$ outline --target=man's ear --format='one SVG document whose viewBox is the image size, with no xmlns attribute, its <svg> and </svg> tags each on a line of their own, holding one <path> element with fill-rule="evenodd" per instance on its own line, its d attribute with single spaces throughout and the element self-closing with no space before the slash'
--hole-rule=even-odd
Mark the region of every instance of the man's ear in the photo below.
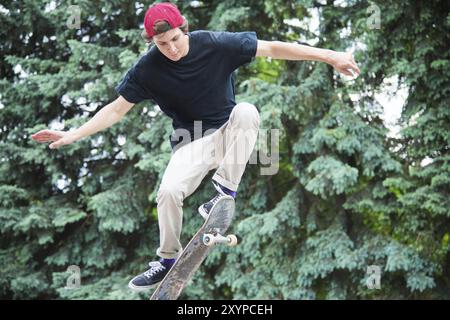
<svg viewBox="0 0 450 320">
<path fill-rule="evenodd" d="M 151 43 L 153 39 L 151 38 L 153 37 L 149 37 L 145 29 L 144 29 L 141 34 L 141 36 L 147 43 Z"/>
<path fill-rule="evenodd" d="M 179 27 L 181 31 L 185 34 L 187 34 L 189 30 L 189 24 L 187 19 L 183 16 L 184 20 L 183 24 Z"/>
</svg>

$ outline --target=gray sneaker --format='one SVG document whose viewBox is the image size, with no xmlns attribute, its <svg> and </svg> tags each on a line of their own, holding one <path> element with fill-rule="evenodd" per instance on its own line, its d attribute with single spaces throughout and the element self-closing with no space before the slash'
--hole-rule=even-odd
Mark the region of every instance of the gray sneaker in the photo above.
<svg viewBox="0 0 450 320">
<path fill-rule="evenodd" d="M 234 199 L 233 197 L 225 193 L 220 187 L 220 186 L 213 182 L 213 184 L 218 193 L 217 192 L 216 196 L 209 201 L 201 205 L 198 209 L 199 214 L 206 220 L 209 214 L 222 199 Z"/>
</svg>

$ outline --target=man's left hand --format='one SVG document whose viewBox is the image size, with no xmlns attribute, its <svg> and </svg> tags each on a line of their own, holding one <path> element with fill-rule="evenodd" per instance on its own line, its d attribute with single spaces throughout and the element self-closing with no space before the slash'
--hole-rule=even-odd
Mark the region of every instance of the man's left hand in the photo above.
<svg viewBox="0 0 450 320">
<path fill-rule="evenodd" d="M 332 65 L 335 70 L 339 72 L 348 76 L 359 76 L 360 72 L 360 70 L 357 65 L 354 59 L 352 54 L 347 52 L 332 52 L 329 57 L 329 61 L 330 65 Z"/>
</svg>

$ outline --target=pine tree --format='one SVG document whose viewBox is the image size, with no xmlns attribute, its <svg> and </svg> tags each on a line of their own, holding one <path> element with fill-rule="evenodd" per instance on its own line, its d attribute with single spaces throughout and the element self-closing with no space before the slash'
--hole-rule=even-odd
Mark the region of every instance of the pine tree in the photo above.
<svg viewBox="0 0 450 320">
<path fill-rule="evenodd" d="M 449 114 L 447 102 L 449 94 L 448 5 L 446 1 L 413 2 L 404 0 L 383 2 L 349 1 L 211 0 L 194 7 L 191 2 L 175 1 L 194 29 L 238 31 L 255 30 L 260 40 L 298 41 L 319 47 L 342 51 L 355 47 L 355 58 L 363 71 L 357 81 L 347 81 L 325 63 L 284 61 L 259 58 L 237 71 L 237 100 L 254 103 L 260 111 L 263 131 L 279 129 L 279 162 L 276 174 L 264 175 L 266 151 L 263 136 L 255 153 L 260 163 L 249 164 L 238 191 L 236 217 L 230 231 L 239 235 L 240 243 L 236 248 L 218 247 L 213 250 L 181 297 L 189 299 L 332 299 L 449 298 Z M 130 278 L 145 269 L 159 243 L 155 195 L 170 155 L 169 137 L 172 123 L 149 100 L 134 107 L 120 123 L 105 131 L 58 150 L 31 141 L 30 134 L 49 127 L 68 130 L 79 126 L 117 96 L 114 88 L 148 46 L 140 39 L 140 27 L 149 2 L 85 1 L 78 2 L 41 0 L 5 2 L 0 8 L 1 35 L 0 50 L 0 270 L 1 298 L 126 299 L 147 298 L 130 292 L 126 286 Z M 392 137 L 382 119 L 383 108 L 374 95 L 385 90 L 384 82 L 397 76 L 399 86 L 407 87 L 408 96 L 398 125 L 402 128 L 400 135 Z M 182 243 L 186 243 L 203 222 L 195 208 L 213 195 L 209 175 L 194 194 L 185 200 Z M 77 289 L 65 289 L 70 275 L 66 270 L 71 264 L 81 267 L 81 286 Z M 381 267 L 381 290 L 367 288 L 369 266 Z M 289 22 L 295 18 L 307 23 L 318 17 L 317 29 Z M 371 23 L 380 12 L 380 28 Z"/>
</svg>

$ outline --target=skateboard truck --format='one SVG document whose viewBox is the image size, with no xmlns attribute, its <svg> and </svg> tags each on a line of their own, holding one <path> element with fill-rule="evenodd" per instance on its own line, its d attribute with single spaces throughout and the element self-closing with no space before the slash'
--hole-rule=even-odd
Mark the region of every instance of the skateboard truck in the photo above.
<svg viewBox="0 0 450 320">
<path fill-rule="evenodd" d="M 233 246 L 237 245 L 237 237 L 234 235 L 222 236 L 219 232 L 218 230 L 214 230 L 214 233 L 205 233 L 203 236 L 203 243 L 207 246 L 212 246 L 216 244 L 221 243 L 225 244 L 228 246 Z"/>
</svg>

